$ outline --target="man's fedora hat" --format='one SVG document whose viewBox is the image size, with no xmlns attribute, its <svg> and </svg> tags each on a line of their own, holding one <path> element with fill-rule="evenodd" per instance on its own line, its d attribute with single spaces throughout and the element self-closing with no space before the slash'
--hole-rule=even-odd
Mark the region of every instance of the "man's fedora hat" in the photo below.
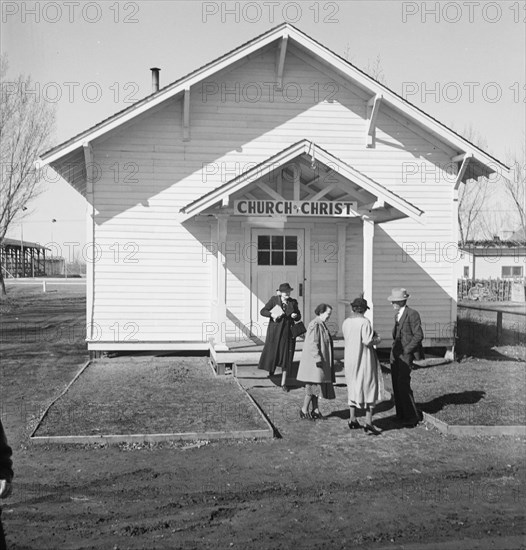
<svg viewBox="0 0 526 550">
<path fill-rule="evenodd" d="M 289 292 L 293 291 L 293 288 L 288 284 L 290 283 L 281 283 L 279 287 L 279 292 Z"/>
<path fill-rule="evenodd" d="M 399 301 L 403 301 L 407 300 L 410 296 L 410 295 L 405 288 L 401 288 L 397 289 L 392 289 L 391 295 L 388 298 L 389 301 L 394 302 Z"/>
<path fill-rule="evenodd" d="M 355 298 L 351 304 L 351 307 L 355 308 L 362 308 L 366 310 L 369 309 L 368 305 L 366 300 L 362 298 Z"/>
</svg>

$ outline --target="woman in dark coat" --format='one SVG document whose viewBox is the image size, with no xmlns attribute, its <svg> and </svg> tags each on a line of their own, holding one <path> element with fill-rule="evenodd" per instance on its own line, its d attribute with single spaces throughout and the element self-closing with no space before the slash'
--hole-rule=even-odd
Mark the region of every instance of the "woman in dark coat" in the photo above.
<svg viewBox="0 0 526 550">
<path fill-rule="evenodd" d="M 286 382 L 287 374 L 292 364 L 295 348 L 295 339 L 292 337 L 290 329 L 293 324 L 301 319 L 301 314 L 298 307 L 298 302 L 289 296 L 293 290 L 288 283 L 282 283 L 278 289 L 280 294 L 272 297 L 262 309 L 260 315 L 270 318 L 269 322 L 264 347 L 260 359 L 258 368 L 269 372 L 269 377 L 274 374 L 276 367 L 282 367 L 282 375 L 281 386 L 284 391 L 289 391 Z M 273 315 L 272 311 L 277 306 L 282 309 L 278 317 Z"/>
</svg>

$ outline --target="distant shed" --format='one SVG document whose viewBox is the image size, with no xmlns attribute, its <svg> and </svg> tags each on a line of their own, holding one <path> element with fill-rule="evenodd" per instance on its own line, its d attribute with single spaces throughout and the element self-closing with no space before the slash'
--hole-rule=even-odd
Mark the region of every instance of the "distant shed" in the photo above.
<svg viewBox="0 0 526 550">
<path fill-rule="evenodd" d="M 46 253 L 49 249 L 37 243 L 9 238 L 4 238 L 0 247 L 0 263 L 5 278 L 39 277 L 48 275 L 49 257 L 46 260 Z"/>
</svg>

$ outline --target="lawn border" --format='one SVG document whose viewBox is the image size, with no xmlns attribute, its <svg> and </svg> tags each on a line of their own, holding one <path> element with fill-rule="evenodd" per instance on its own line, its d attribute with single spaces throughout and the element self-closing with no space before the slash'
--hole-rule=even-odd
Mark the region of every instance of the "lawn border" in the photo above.
<svg viewBox="0 0 526 550">
<path fill-rule="evenodd" d="M 517 436 L 526 437 L 526 426 L 520 425 L 504 425 L 498 426 L 476 425 L 459 425 L 449 424 L 428 413 L 422 412 L 425 421 L 431 424 L 441 432 L 448 435 L 465 436 Z"/>
<path fill-rule="evenodd" d="M 48 412 L 53 405 L 66 393 L 73 383 L 77 380 L 87 367 L 91 364 L 92 360 L 90 359 L 85 362 L 70 382 L 66 386 L 64 390 L 55 398 L 50 402 L 44 411 L 38 422 L 36 426 L 29 436 L 29 440 L 31 441 L 36 438 L 35 434 L 38 429 L 41 425 Z"/>
<path fill-rule="evenodd" d="M 268 419 L 265 413 L 254 398 L 241 384 L 236 376 L 233 378 L 238 386 L 246 395 L 252 403 L 267 426 L 267 427 L 270 432 L 270 437 L 274 437 L 275 433 L 275 429 L 272 424 Z M 237 364 L 235 369 L 237 372 Z"/>
<path fill-rule="evenodd" d="M 267 427 L 263 429 L 222 431 L 196 432 L 160 433 L 148 434 L 119 434 L 44 436 L 36 436 L 35 434 L 52 406 L 62 397 L 90 364 L 93 360 L 88 360 L 80 369 L 66 387 L 46 408 L 39 421 L 29 437 L 29 441 L 34 444 L 98 444 L 105 443 L 109 444 L 132 443 L 151 443 L 189 440 L 249 439 L 270 439 L 274 437 L 274 429 L 251 395 L 239 383 L 235 378 L 238 388 L 248 397 L 249 401 L 255 408 Z"/>
</svg>

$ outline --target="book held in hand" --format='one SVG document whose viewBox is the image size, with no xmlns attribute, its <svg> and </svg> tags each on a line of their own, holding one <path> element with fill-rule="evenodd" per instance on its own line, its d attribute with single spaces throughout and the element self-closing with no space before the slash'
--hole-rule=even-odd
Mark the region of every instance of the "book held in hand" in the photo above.
<svg viewBox="0 0 526 550">
<path fill-rule="evenodd" d="M 271 315 L 273 320 L 276 320 L 284 314 L 283 310 L 279 305 L 275 305 L 270 311 Z"/>
</svg>

